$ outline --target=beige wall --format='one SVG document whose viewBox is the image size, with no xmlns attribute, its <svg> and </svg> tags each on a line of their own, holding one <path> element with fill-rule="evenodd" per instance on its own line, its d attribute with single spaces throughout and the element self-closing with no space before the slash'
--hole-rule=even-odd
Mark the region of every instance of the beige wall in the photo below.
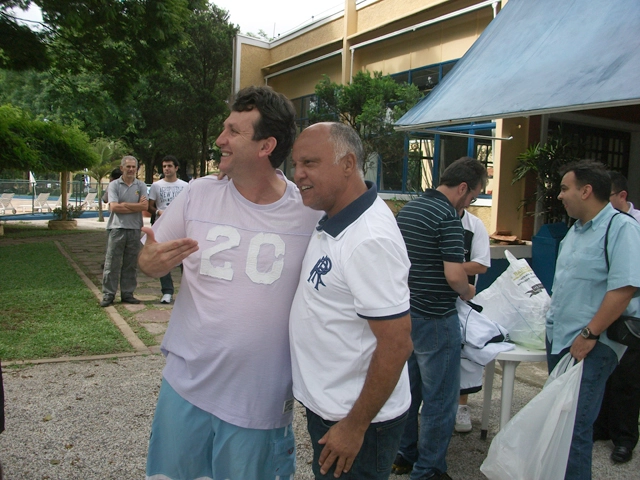
<svg viewBox="0 0 640 480">
<path fill-rule="evenodd" d="M 449 0 L 386 0 L 374 3 L 362 9 L 358 10 L 358 32 L 366 31 L 378 27 L 383 24 L 389 23 L 403 18 L 408 15 L 441 4 L 445 3 Z"/>
<path fill-rule="evenodd" d="M 257 65 L 264 65 L 269 62 L 270 55 L 268 49 L 263 48 L 247 44 L 241 44 L 240 89 L 252 85 L 264 85 L 264 79 L 260 68 L 256 68 Z"/>
<path fill-rule="evenodd" d="M 522 228 L 523 210 L 517 208 L 524 197 L 524 182 L 519 182 L 512 186 L 511 182 L 513 177 L 512 173 L 517 164 L 517 156 L 526 150 L 528 142 L 529 118 L 523 118 L 501 119 L 496 121 L 496 137 L 514 137 L 511 141 L 495 141 L 494 168 L 494 186 L 490 233 L 497 231 L 510 231 L 512 235 L 522 236 Z"/>
<path fill-rule="evenodd" d="M 341 79 L 341 57 L 338 55 L 320 62 L 312 64 L 302 69 L 292 71 L 269 79 L 268 84 L 291 99 L 314 93 L 316 84 L 321 80 L 323 74 L 328 75 L 333 82 L 340 83 Z"/>
<path fill-rule="evenodd" d="M 270 64 L 280 62 L 322 45 L 342 39 L 343 35 L 344 23 L 343 18 L 340 18 L 327 24 L 323 25 L 284 43 L 278 44 L 271 49 L 271 55 Z"/>
<path fill-rule="evenodd" d="M 492 19 L 491 9 L 483 10 L 409 33 L 378 43 L 355 50 L 354 70 L 380 71 L 387 75 L 424 66 L 461 58 L 474 42 Z"/>
</svg>

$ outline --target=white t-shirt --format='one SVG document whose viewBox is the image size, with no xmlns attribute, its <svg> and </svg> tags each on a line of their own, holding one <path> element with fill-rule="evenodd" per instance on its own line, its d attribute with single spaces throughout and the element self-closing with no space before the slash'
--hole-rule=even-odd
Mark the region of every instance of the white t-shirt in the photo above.
<svg viewBox="0 0 640 480">
<path fill-rule="evenodd" d="M 491 267 L 490 246 L 490 242 L 488 233 L 482 221 L 476 216 L 465 210 L 461 220 L 462 225 L 465 232 L 465 259 L 467 255 L 467 244 L 466 239 L 467 235 L 472 235 L 470 253 L 468 261 L 475 262 L 487 267 Z M 476 274 L 476 283 L 478 276 Z M 466 232 L 471 232 L 467 234 Z"/>
<path fill-rule="evenodd" d="M 229 423 L 244 428 L 264 429 L 281 428 L 291 423 L 293 407 L 288 329 L 289 311 L 299 277 L 301 261 L 320 213 L 304 207 L 297 186 L 288 181 L 284 197 L 270 205 L 257 205 L 244 198 L 230 181 L 208 176 L 191 182 L 152 227 L 159 242 L 188 237 L 198 241 L 199 250 L 185 259 L 181 286 L 161 348 L 167 359 L 163 375 L 172 387 L 187 401 Z"/>
<path fill-rule="evenodd" d="M 148 199 L 155 201 L 156 208 L 164 212 L 171 202 L 174 200 L 187 184 L 188 183 L 178 178 L 175 182 L 168 182 L 164 179 L 161 179 L 151 185 Z"/>
<path fill-rule="evenodd" d="M 392 213 L 373 188 L 325 223 L 322 231 L 317 231 L 312 237 L 303 262 L 300 280 L 291 310 L 290 329 L 294 396 L 308 408 L 324 419 L 338 422 L 348 414 L 361 392 L 377 341 L 367 322 L 397 317 L 410 313 L 408 275 L 410 264 L 404 242 Z M 406 363 L 396 388 L 373 421 L 378 422 L 390 420 L 403 414 L 409 407 L 411 399 Z M 368 201 L 367 205 L 359 204 L 360 209 L 351 207 L 363 199 Z"/>
</svg>

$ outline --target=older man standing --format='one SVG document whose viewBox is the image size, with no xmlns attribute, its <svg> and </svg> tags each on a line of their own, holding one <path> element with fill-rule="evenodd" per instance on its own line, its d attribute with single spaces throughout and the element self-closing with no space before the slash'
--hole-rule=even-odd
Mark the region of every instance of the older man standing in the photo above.
<svg viewBox="0 0 640 480">
<path fill-rule="evenodd" d="M 106 229 L 108 233 L 107 246 L 103 274 L 103 299 L 99 305 L 106 308 L 113 303 L 118 286 L 118 279 L 120 283 L 121 299 L 123 303 L 137 304 L 141 302 L 133 296 L 137 283 L 137 257 L 141 248 L 140 237 L 143 224 L 142 212 L 148 210 L 147 189 L 146 184 L 136 178 L 138 167 L 138 160 L 132 156 L 124 156 L 121 162 L 122 176 L 109 184 L 108 195 L 110 214 Z"/>
<path fill-rule="evenodd" d="M 640 225 L 632 217 L 616 212 L 609 202 L 611 181 L 603 165 L 589 160 L 568 164 L 562 172 L 561 192 L 558 197 L 562 202 L 569 216 L 577 220 L 561 242 L 557 261 L 550 307 L 547 314 L 547 352 L 548 366 L 550 373 L 561 358 L 568 352 L 576 359 L 584 363 L 576 417 L 565 479 L 589 480 L 591 476 L 593 437 L 593 426 L 600 408 L 607 380 L 616 366 L 626 347 L 607 338 L 606 330 L 627 308 L 631 299 L 640 295 L 640 271 L 637 267 L 637 261 L 640 256 Z M 608 249 L 604 251 L 604 236 L 608 234 Z M 609 260 L 609 269 L 605 259 L 605 253 Z"/>
<path fill-rule="evenodd" d="M 325 212 L 308 246 L 290 316 L 290 335 L 294 395 L 307 409 L 307 423 L 314 451 L 313 470 L 316 479 L 340 477 L 350 479 L 387 479 L 403 429 L 410 400 L 406 361 L 411 351 L 408 276 L 409 263 L 403 241 L 391 211 L 377 195 L 375 186 L 363 180 L 364 153 L 360 139 L 351 127 L 337 123 L 320 123 L 307 128 L 299 137 L 293 148 L 295 179 L 305 205 Z"/>
</svg>

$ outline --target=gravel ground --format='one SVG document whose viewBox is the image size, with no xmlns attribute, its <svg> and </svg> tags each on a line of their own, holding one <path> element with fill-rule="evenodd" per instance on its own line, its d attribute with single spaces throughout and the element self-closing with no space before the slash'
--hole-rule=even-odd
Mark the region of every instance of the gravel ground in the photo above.
<svg viewBox="0 0 640 480">
<path fill-rule="evenodd" d="M 21 367 L 3 367 L 6 399 L 7 429 L 0 437 L 0 455 L 7 480 L 73 480 L 114 479 L 123 480 L 144 478 L 147 442 L 159 387 L 164 359 L 157 354 L 116 359 L 44 364 Z M 453 436 L 448 455 L 449 473 L 454 479 L 472 480 L 486 478 L 478 471 L 489 447 L 489 441 L 479 440 L 479 429 L 482 395 L 471 395 L 470 400 L 474 429 L 472 433 Z M 594 479 L 639 479 L 640 454 L 626 465 L 615 465 L 608 459 L 611 449 L 610 442 L 597 442 L 594 451 Z M 311 480 L 311 448 L 301 408 L 298 404 L 294 424 L 297 440 L 298 468 L 296 480 Z M 540 390 L 517 381 L 514 396 L 513 413 L 518 410 Z M 501 378 L 496 375 L 489 438 L 494 436 Z M 408 476 L 391 476 L 392 480 L 407 480 Z"/>
</svg>

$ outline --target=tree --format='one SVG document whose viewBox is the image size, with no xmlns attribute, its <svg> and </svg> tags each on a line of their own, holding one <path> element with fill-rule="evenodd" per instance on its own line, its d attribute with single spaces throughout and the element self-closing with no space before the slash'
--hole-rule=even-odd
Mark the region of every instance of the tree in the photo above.
<svg viewBox="0 0 640 480">
<path fill-rule="evenodd" d="M 14 107 L 6 105 L 0 107 L 0 170 L 6 169 L 29 170 L 37 173 L 51 171 L 60 172 L 91 167 L 97 160 L 97 156 L 92 152 L 87 136 L 76 127 L 66 127 L 53 122 L 34 120 L 26 112 Z"/>
<path fill-rule="evenodd" d="M 207 175 L 207 165 L 215 137 L 221 129 L 222 122 L 228 111 L 226 101 L 231 90 L 231 76 L 233 40 L 239 29 L 228 22 L 228 13 L 213 4 L 203 9 L 196 9 L 191 16 L 185 31 L 185 41 L 172 52 L 172 59 L 164 72 L 148 76 L 144 98 L 139 103 L 145 125 L 135 149 L 154 162 L 146 168 L 149 183 L 153 165 L 158 164 L 164 155 L 173 154 L 184 160 L 183 164 L 193 161 L 193 171 L 196 176 Z"/>
<path fill-rule="evenodd" d="M 98 138 L 92 142 L 92 146 L 99 159 L 99 161 L 86 171 L 89 176 L 97 181 L 98 213 L 98 222 L 104 222 L 102 210 L 102 198 L 103 194 L 102 187 L 102 179 L 109 175 L 119 162 L 122 156 L 127 153 L 127 147 L 121 141 L 115 141 L 104 138 Z"/>
<path fill-rule="evenodd" d="M 136 83 L 141 73 L 158 70 L 164 62 L 166 50 L 175 45 L 182 39 L 182 32 L 191 7 L 203 4 L 205 0 L 0 0 L 0 67 L 18 69 L 25 67 L 44 69 L 53 63 L 59 70 L 74 73 L 86 71 L 99 73 L 106 89 L 111 92 L 116 100 L 123 100 L 131 87 Z M 34 31 L 18 24 L 10 9 L 16 6 L 25 9 L 34 3 L 42 9 L 43 23 L 41 31 Z"/>
<path fill-rule="evenodd" d="M 311 123 L 326 121 L 339 121 L 349 124 L 360 134 L 365 150 L 365 171 L 372 166 L 371 157 L 375 153 L 381 161 L 383 174 L 387 177 L 401 175 L 405 135 L 393 130 L 393 123 L 417 103 L 421 95 L 416 86 L 403 83 L 397 83 L 389 76 L 384 76 L 379 72 L 374 72 L 372 76 L 368 71 L 360 71 L 352 79 L 351 83 L 347 85 L 335 84 L 326 74 L 315 88 L 317 99 L 316 109 L 309 114 Z"/>
</svg>

